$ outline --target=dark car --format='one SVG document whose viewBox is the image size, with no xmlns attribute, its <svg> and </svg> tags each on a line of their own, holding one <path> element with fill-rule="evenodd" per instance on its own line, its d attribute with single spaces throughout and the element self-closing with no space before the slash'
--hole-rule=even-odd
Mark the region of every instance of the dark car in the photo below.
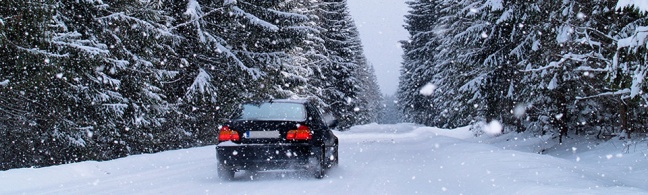
<svg viewBox="0 0 648 195">
<path fill-rule="evenodd" d="M 245 170 L 258 171 L 290 169 L 298 169 L 310 171 L 317 178 L 324 177 L 325 171 L 338 164 L 338 139 L 331 130 L 336 124 L 335 120 L 325 116 L 313 101 L 306 100 L 272 100 L 260 102 L 253 102 L 242 104 L 238 117 L 219 127 L 218 143 L 216 149 L 218 164 L 218 175 L 221 179 L 230 180 L 235 176 L 236 171 Z"/>
</svg>

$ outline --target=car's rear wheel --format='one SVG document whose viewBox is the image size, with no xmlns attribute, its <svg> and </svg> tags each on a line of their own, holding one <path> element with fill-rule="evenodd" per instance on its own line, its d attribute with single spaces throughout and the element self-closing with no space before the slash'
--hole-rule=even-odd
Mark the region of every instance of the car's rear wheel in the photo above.
<svg viewBox="0 0 648 195">
<path fill-rule="evenodd" d="M 309 158 L 309 165 L 310 171 L 314 176 L 314 177 L 318 179 L 322 179 L 325 175 L 325 167 L 324 160 L 322 156 L 323 155 L 318 155 Z"/>
<path fill-rule="evenodd" d="M 312 171 L 314 176 L 314 177 L 318 179 L 322 179 L 325 175 L 325 169 L 321 162 L 314 164 Z"/>
<path fill-rule="evenodd" d="M 234 178 L 235 172 L 235 170 L 228 168 L 221 163 L 218 163 L 217 170 L 217 172 L 219 179 L 226 181 L 230 181 Z"/>
</svg>

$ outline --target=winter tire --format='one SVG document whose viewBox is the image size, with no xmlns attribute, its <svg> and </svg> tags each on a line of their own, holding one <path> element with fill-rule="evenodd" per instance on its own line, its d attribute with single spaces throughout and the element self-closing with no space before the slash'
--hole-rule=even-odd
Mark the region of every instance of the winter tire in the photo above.
<svg viewBox="0 0 648 195">
<path fill-rule="evenodd" d="M 220 163 L 218 163 L 217 172 L 219 179 L 226 181 L 230 181 L 234 178 L 235 172 L 235 171 L 231 169 L 226 167 Z"/>
<path fill-rule="evenodd" d="M 309 158 L 310 167 L 310 171 L 313 173 L 314 177 L 318 179 L 322 179 L 325 175 L 325 169 L 326 171 L 322 157 L 321 156 L 319 157 L 313 157 Z"/>
</svg>

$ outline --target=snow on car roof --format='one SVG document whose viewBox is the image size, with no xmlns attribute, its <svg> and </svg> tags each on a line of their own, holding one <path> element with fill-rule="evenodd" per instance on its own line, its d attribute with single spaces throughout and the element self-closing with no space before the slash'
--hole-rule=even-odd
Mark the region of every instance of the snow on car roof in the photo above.
<svg viewBox="0 0 648 195">
<path fill-rule="evenodd" d="M 251 102 L 251 103 L 258 102 L 256 103 L 263 102 L 282 103 L 298 103 L 303 104 L 309 101 L 308 99 L 300 98 L 298 99 L 272 99 L 268 100 L 256 101 Z"/>
</svg>

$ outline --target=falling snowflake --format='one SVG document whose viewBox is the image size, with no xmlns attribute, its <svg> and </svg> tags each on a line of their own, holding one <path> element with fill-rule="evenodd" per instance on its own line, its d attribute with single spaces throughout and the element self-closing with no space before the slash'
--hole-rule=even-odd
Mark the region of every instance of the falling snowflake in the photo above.
<svg viewBox="0 0 648 195">
<path fill-rule="evenodd" d="M 421 89 L 419 92 L 421 94 L 425 96 L 429 96 L 432 95 L 435 90 L 436 90 L 437 86 L 433 84 L 429 83 L 427 84 L 423 87 Z"/>
<path fill-rule="evenodd" d="M 481 35 L 482 38 L 488 38 L 489 35 L 485 32 L 482 32 Z"/>
</svg>

